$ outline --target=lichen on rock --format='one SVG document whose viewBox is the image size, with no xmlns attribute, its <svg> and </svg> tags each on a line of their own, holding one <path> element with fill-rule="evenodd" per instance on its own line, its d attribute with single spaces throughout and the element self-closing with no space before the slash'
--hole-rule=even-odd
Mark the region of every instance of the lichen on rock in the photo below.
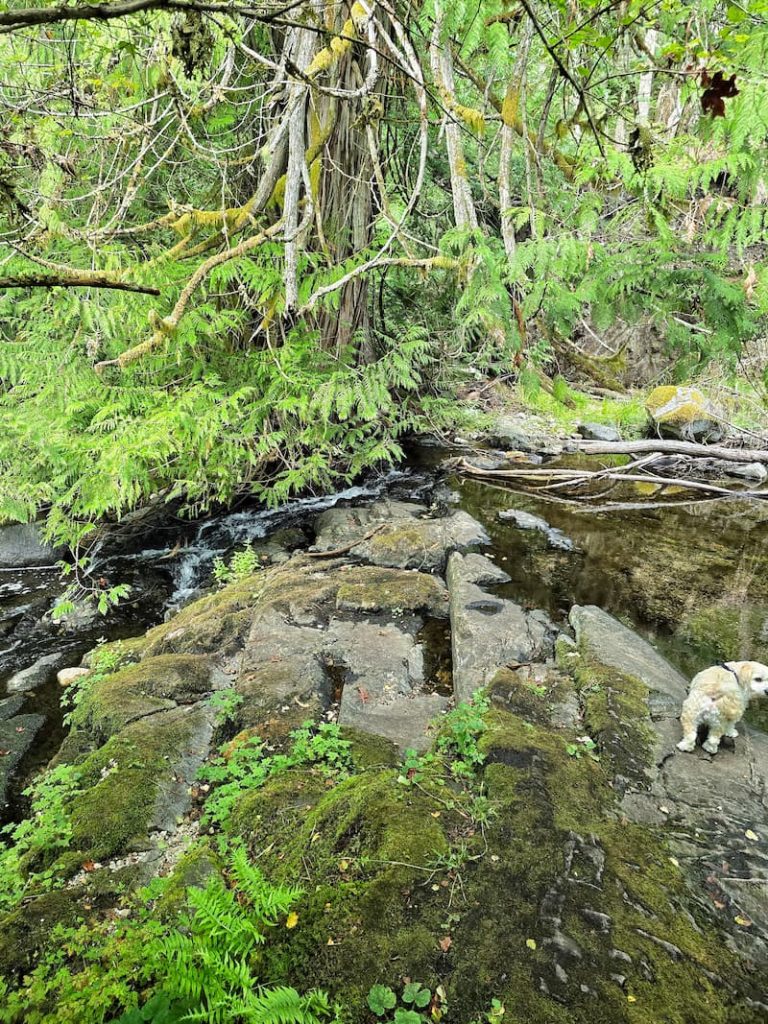
<svg viewBox="0 0 768 1024">
<path fill-rule="evenodd" d="M 721 439 L 724 433 L 722 425 L 723 416 L 698 388 L 669 385 L 663 385 L 652 390 L 646 399 L 645 406 L 652 427 L 661 436 L 693 441 L 713 442 Z"/>
</svg>

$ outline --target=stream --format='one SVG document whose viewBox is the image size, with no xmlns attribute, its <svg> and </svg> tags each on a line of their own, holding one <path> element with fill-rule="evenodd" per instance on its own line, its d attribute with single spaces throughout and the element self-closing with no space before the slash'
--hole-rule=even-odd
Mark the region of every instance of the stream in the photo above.
<svg viewBox="0 0 768 1024">
<path fill-rule="evenodd" d="M 338 504 L 367 504 L 386 494 L 404 500 L 434 501 L 463 509 L 483 524 L 492 541 L 486 552 L 512 578 L 495 591 L 529 608 L 542 608 L 563 627 L 571 604 L 597 604 L 639 631 L 688 677 L 708 664 L 726 658 L 768 659 L 768 507 L 754 502 L 702 502 L 650 507 L 647 494 L 629 492 L 638 507 L 615 512 L 592 512 L 588 503 L 575 505 L 488 481 L 451 474 L 449 452 L 435 446 L 414 447 L 405 467 L 329 496 L 304 498 L 270 511 L 246 505 L 193 523 L 170 515 L 113 533 L 96 552 L 89 577 L 106 585 L 129 583 L 132 595 L 108 618 L 79 609 L 70 622 L 54 625 L 49 614 L 67 586 L 55 566 L 3 570 L 0 574 L 0 728 L 13 738 L 30 731 L 18 754 L 5 749 L 6 776 L 15 768 L 5 816 L 15 816 L 23 805 L 19 792 L 35 771 L 53 755 L 65 734 L 57 670 L 78 664 L 83 654 L 103 639 L 111 640 L 141 634 L 210 587 L 215 561 L 250 542 L 268 558 L 277 536 L 287 550 L 311 544 L 315 515 Z M 37 663 L 45 658 L 35 686 L 17 696 L 7 689 L 15 674 Z M 768 728 L 768 712 L 757 707 L 751 714 L 753 724 Z M 431 645 L 437 662 L 450 659 L 439 648 L 442 632 Z M 530 528 L 520 528 L 520 511 L 545 521 L 545 525 L 521 518 Z"/>
</svg>

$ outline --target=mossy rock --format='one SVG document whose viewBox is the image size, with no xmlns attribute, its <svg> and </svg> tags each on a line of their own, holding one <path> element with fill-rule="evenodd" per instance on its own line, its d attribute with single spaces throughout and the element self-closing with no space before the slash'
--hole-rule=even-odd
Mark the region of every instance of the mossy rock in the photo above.
<svg viewBox="0 0 768 1024">
<path fill-rule="evenodd" d="M 717 441 L 723 437 L 722 415 L 698 388 L 666 385 L 653 389 L 646 399 L 645 406 L 652 427 L 659 435 L 688 441 Z"/>
<path fill-rule="evenodd" d="M 160 918 L 172 922 L 176 921 L 179 915 L 187 906 L 187 895 L 189 887 L 204 888 L 208 881 L 220 873 L 223 867 L 221 858 L 210 843 L 198 843 L 182 856 L 176 864 L 170 877 L 166 880 L 161 894 L 156 903 L 156 912 Z"/>
<path fill-rule="evenodd" d="M 431 815 L 437 805 L 425 794 L 399 786 L 397 768 L 370 768 L 329 789 L 324 778 L 309 771 L 295 771 L 271 781 L 262 791 L 243 797 L 233 817 L 233 831 L 244 838 L 251 849 L 261 851 L 260 864 L 273 879 L 286 882 L 304 878 L 305 895 L 298 907 L 299 927 L 283 936 L 278 934 L 267 955 L 272 977 L 304 978 L 301 984 L 329 987 L 352 1005 L 357 1020 L 370 986 L 397 973 L 406 962 L 414 977 L 431 976 L 443 903 L 426 883 L 434 864 L 450 850 L 443 822 Z M 458 825 L 461 818 L 445 813 Z"/>
<path fill-rule="evenodd" d="M 73 717 L 75 729 L 82 729 L 99 742 L 103 742 L 132 722 L 159 711 L 170 709 L 180 704 L 189 704 L 201 699 L 213 689 L 217 680 L 209 658 L 201 655 L 158 655 L 128 666 L 104 677 L 87 690 Z"/>
<path fill-rule="evenodd" d="M 507 1007 L 506 1019 L 522 1024 L 692 1024 L 706 1018 L 719 1024 L 757 1019 L 742 993 L 755 991 L 755 982 L 690 900 L 690 891 L 660 831 L 619 816 L 614 778 L 628 767 L 613 747 L 628 746 L 639 776 L 650 758 L 643 687 L 638 681 L 599 673 L 596 665 L 580 667 L 588 724 L 602 745 L 600 761 L 573 753 L 577 735 L 550 727 L 514 673 L 500 673 L 493 685 L 494 706 L 481 745 L 488 759 L 481 780 L 492 813 L 482 828 L 470 818 L 468 795 L 452 787 L 436 787 L 427 776 L 417 788 L 401 784 L 398 769 L 370 767 L 336 786 L 311 770 L 291 771 L 241 799 L 232 822 L 271 879 L 303 885 L 296 929 L 274 932 L 264 955 L 270 976 L 299 985 L 324 987 L 343 1004 L 348 1021 L 367 1023 L 366 993 L 376 982 L 400 989 L 406 977 L 447 992 L 448 1019 L 464 1024 L 480 1017 L 496 997 Z M 617 721 L 632 725 L 612 743 Z"/>
<path fill-rule="evenodd" d="M 354 566 L 341 572 L 342 579 L 336 595 L 336 606 L 338 610 L 368 612 L 425 611 L 435 617 L 445 618 L 448 614 L 448 594 L 445 585 L 437 578 L 428 574 L 374 566 Z"/>
<path fill-rule="evenodd" d="M 212 729 L 210 715 L 204 707 L 172 709 L 151 715 L 129 725 L 86 758 L 81 767 L 84 791 L 74 799 L 71 811 L 72 835 L 71 849 L 80 859 L 103 860 L 128 851 L 148 847 L 150 830 L 171 827 L 188 802 L 187 791 L 198 765 L 206 754 Z"/>
<path fill-rule="evenodd" d="M 17 976 L 32 965 L 38 952 L 42 950 L 49 944 L 52 931 L 57 925 L 72 926 L 86 916 L 76 894 L 71 891 L 57 891 L 38 896 L 8 913 L 0 916 L 0 976 L 9 980 Z"/>
<path fill-rule="evenodd" d="M 326 620 L 336 611 L 361 612 L 401 610 L 426 611 L 435 616 L 447 615 L 447 603 L 442 582 L 424 573 L 370 566 L 350 566 L 337 560 L 310 561 L 298 556 L 286 563 L 264 570 L 198 600 L 183 609 L 171 620 L 149 631 L 143 643 L 143 657 L 162 654 L 216 654 L 221 659 L 243 647 L 254 624 L 276 612 L 303 621 Z M 423 549 L 423 538 L 416 537 L 417 552 Z"/>
</svg>

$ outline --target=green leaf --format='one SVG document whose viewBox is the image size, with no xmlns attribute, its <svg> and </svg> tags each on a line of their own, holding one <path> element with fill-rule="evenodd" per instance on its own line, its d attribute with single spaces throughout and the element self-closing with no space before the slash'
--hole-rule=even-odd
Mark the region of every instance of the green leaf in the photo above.
<svg viewBox="0 0 768 1024">
<path fill-rule="evenodd" d="M 391 988 L 381 985 L 374 985 L 369 991 L 367 998 L 367 1002 L 370 1009 L 378 1016 L 382 1016 L 395 1007 L 397 1001 L 395 993 Z"/>
<path fill-rule="evenodd" d="M 395 1024 L 423 1024 L 423 1019 L 422 1015 L 412 1010 L 408 1010 L 400 1008 L 395 1011 L 394 1018 Z"/>
</svg>

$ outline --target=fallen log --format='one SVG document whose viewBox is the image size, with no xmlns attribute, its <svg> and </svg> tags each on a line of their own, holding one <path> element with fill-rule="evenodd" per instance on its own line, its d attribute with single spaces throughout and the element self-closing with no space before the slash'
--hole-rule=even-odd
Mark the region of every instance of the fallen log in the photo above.
<svg viewBox="0 0 768 1024">
<path fill-rule="evenodd" d="M 635 454 L 655 452 L 687 455 L 699 457 L 715 458 L 744 463 L 756 462 L 768 464 L 768 450 L 759 449 L 731 448 L 720 445 L 713 445 L 674 440 L 650 439 L 631 441 L 608 442 L 580 440 L 574 439 L 568 443 L 569 450 L 587 454 Z"/>
</svg>

